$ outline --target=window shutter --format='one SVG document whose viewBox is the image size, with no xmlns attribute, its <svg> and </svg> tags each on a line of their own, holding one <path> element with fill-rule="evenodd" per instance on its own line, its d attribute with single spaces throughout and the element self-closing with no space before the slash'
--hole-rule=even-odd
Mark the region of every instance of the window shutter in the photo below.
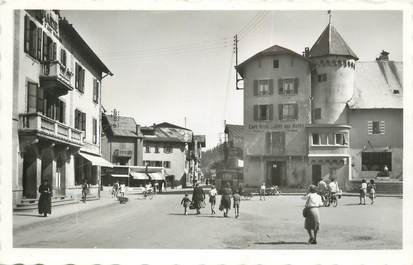
<svg viewBox="0 0 413 265">
<path fill-rule="evenodd" d="M 81 86 L 81 91 L 84 92 L 85 75 L 85 69 L 81 68 L 81 74 L 82 72 L 81 77 L 81 84 L 80 88 Z"/>
<path fill-rule="evenodd" d="M 27 112 L 29 113 L 38 111 L 37 110 L 36 106 L 37 100 L 37 85 L 29 82 L 30 83 L 27 83 L 28 93 L 28 97 Z"/>
<path fill-rule="evenodd" d="M 294 118 L 292 119 L 298 119 L 298 104 L 294 104 L 293 107 L 294 105 Z"/>
<path fill-rule="evenodd" d="M 42 50 L 43 54 L 43 61 L 47 61 L 48 57 L 47 44 L 47 35 L 44 31 L 43 33 L 43 52 Z"/>
<path fill-rule="evenodd" d="M 274 90 L 273 79 L 270 79 L 269 82 L 269 95 L 273 95 Z"/>
<path fill-rule="evenodd" d="M 368 121 L 368 134 L 371 135 L 373 134 L 373 122 L 372 121 Z"/>
<path fill-rule="evenodd" d="M 37 58 L 38 60 L 42 60 L 42 34 L 43 32 L 41 28 L 38 28 L 37 31 Z"/>
<path fill-rule="evenodd" d="M 298 78 L 294 78 L 294 94 L 298 94 L 299 80 Z"/>
<path fill-rule="evenodd" d="M 54 119 L 59 121 L 60 123 L 61 121 L 61 100 L 58 99 L 56 102 L 56 111 Z"/>
<path fill-rule="evenodd" d="M 75 88 L 79 90 L 79 85 L 80 75 L 79 66 L 76 62 L 75 67 Z"/>
<path fill-rule="evenodd" d="M 44 113 L 44 92 L 42 88 L 38 88 L 37 86 L 37 112 Z"/>
<path fill-rule="evenodd" d="M 268 114 L 269 120 L 273 120 L 273 114 L 274 110 L 273 109 L 273 104 L 269 104 L 268 106 L 269 116 Z"/>
<path fill-rule="evenodd" d="M 52 60 L 56 60 L 57 46 L 55 42 L 53 42 L 52 47 Z"/>
<path fill-rule="evenodd" d="M 265 149 L 267 154 L 271 153 L 271 132 L 266 132 L 265 135 Z"/>
<path fill-rule="evenodd" d="M 278 79 L 278 88 L 279 94 L 283 94 L 283 80 L 282 79 Z"/>
<path fill-rule="evenodd" d="M 258 105 L 254 105 L 253 107 L 253 111 L 254 121 L 257 121 L 258 119 Z"/>
<path fill-rule="evenodd" d="M 86 132 L 86 113 L 82 113 L 82 130 Z"/>
<path fill-rule="evenodd" d="M 283 104 L 279 104 L 278 106 L 279 120 L 283 120 Z"/>
<path fill-rule="evenodd" d="M 62 123 L 65 123 L 65 102 L 61 101 L 60 108 L 61 106 L 60 115 L 61 115 L 60 119 Z"/>
<path fill-rule="evenodd" d="M 254 80 L 253 83 L 253 94 L 254 96 L 258 96 L 258 80 Z"/>
<path fill-rule="evenodd" d="M 30 20 L 28 16 L 26 14 L 24 20 L 24 50 L 27 54 L 29 51 L 30 42 L 29 44 L 30 35 Z"/>
<path fill-rule="evenodd" d="M 380 134 L 385 134 L 385 121 L 380 121 Z"/>
</svg>

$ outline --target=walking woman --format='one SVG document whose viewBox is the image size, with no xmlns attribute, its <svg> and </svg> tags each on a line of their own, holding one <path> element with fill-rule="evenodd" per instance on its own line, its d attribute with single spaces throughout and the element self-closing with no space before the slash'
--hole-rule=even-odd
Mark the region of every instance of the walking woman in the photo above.
<svg viewBox="0 0 413 265">
<path fill-rule="evenodd" d="M 310 185 L 309 189 L 309 193 L 305 197 L 306 201 L 305 208 L 303 214 L 305 217 L 305 223 L 304 227 L 307 231 L 309 236 L 308 244 L 317 244 L 317 234 L 319 229 L 320 223 L 320 218 L 319 214 L 318 207 L 322 206 L 323 204 L 321 196 L 317 194 L 317 187 L 314 185 Z"/>
<path fill-rule="evenodd" d="M 204 203 L 205 197 L 205 195 L 203 190 L 200 186 L 199 188 L 199 183 L 196 183 L 193 191 L 192 200 L 194 207 L 197 211 L 197 214 L 200 214 L 200 209 L 205 207 L 205 201 Z"/>
<path fill-rule="evenodd" d="M 46 216 L 47 218 L 47 214 L 51 214 L 51 204 L 52 190 L 48 183 L 48 179 L 44 179 L 42 184 L 39 186 L 39 190 L 40 196 L 38 203 L 38 210 L 40 215 L 43 214 L 45 218 Z"/>
<path fill-rule="evenodd" d="M 214 209 L 214 208 L 216 204 L 216 199 L 217 191 L 215 187 L 213 186 L 211 186 L 211 189 L 209 193 L 209 200 L 211 208 L 211 214 L 215 214 L 216 213 Z"/>
<path fill-rule="evenodd" d="M 225 188 L 223 188 L 222 193 L 220 205 L 220 210 L 223 210 L 224 212 L 224 217 L 228 217 L 228 212 L 231 207 L 231 200 L 232 190 L 230 187 L 230 183 L 227 183 Z"/>
</svg>

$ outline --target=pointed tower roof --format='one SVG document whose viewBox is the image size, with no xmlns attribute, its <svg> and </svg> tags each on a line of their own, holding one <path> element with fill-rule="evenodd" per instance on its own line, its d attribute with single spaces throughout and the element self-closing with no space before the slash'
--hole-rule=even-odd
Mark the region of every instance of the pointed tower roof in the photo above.
<svg viewBox="0 0 413 265">
<path fill-rule="evenodd" d="M 342 37 L 330 22 L 325 29 L 321 34 L 313 46 L 310 51 L 310 57 L 317 57 L 331 55 L 337 55 L 349 57 L 353 58 L 357 61 L 359 59 L 355 53 L 351 49 L 347 44 Z"/>
</svg>

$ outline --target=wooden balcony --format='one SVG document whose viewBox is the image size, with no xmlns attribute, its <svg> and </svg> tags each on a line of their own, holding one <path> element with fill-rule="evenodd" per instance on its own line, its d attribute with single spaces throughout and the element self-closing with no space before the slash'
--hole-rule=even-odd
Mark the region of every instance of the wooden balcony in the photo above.
<svg viewBox="0 0 413 265">
<path fill-rule="evenodd" d="M 83 132 L 45 116 L 39 113 L 29 113 L 25 114 L 19 114 L 19 135 L 35 135 L 41 137 L 75 146 L 80 147 L 84 145 L 83 140 Z"/>
<path fill-rule="evenodd" d="M 132 157 L 133 152 L 131 150 L 127 150 L 118 149 L 114 150 L 114 156 L 121 157 Z"/>
<path fill-rule="evenodd" d="M 67 92 L 73 90 L 73 73 L 66 67 L 57 61 L 51 61 L 43 63 L 42 71 L 40 77 L 40 86 L 52 92 L 56 95 L 59 96 L 67 94 Z"/>
</svg>

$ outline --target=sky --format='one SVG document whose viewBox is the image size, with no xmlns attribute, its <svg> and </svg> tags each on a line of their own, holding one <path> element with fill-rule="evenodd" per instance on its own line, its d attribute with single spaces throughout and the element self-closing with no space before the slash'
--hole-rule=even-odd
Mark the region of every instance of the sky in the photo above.
<svg viewBox="0 0 413 265">
<path fill-rule="evenodd" d="M 181 126 L 185 126 L 197 134 L 206 134 L 207 148 L 215 147 L 223 138 L 224 124 L 243 124 L 243 90 L 235 90 L 235 56 L 233 52 L 233 36 L 238 33 L 239 63 L 262 50 L 274 45 L 280 45 L 301 54 L 305 47 L 311 48 L 328 23 L 329 18 L 326 11 L 276 11 L 270 10 L 246 11 L 105 11 L 62 10 L 61 15 L 67 18 L 83 38 L 114 74 L 102 81 L 102 103 L 109 114 L 114 109 L 118 110 L 120 115 L 133 117 L 139 125 L 147 125 L 163 122 L 168 122 Z M 383 49 L 389 52 L 391 60 L 402 61 L 402 13 L 398 11 L 336 11 L 332 10 L 332 23 L 347 43 L 362 61 L 374 61 Z"/>
</svg>

